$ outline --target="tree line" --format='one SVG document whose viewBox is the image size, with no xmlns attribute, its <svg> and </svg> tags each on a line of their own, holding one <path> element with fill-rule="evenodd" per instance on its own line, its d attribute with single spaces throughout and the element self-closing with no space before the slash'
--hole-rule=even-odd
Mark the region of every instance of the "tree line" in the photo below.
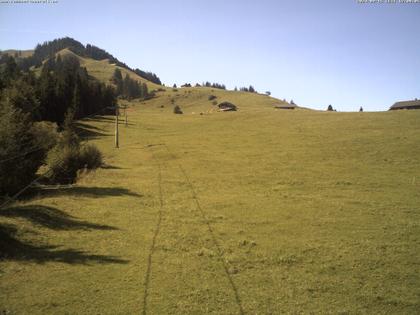
<svg viewBox="0 0 420 315">
<path fill-rule="evenodd" d="M 67 111 L 72 110 L 76 119 L 92 114 L 102 109 L 109 107 L 114 106 L 116 102 L 115 95 L 113 88 L 97 81 L 89 78 L 86 68 L 80 66 L 79 60 L 75 57 L 67 56 L 63 58 L 60 55 L 56 58 L 51 58 L 45 61 L 39 77 L 36 77 L 32 71 L 21 71 L 13 57 L 9 56 L 0 60 L 0 89 L 2 97 L 8 99 L 15 107 L 30 115 L 34 121 L 47 120 L 61 124 Z"/>
<path fill-rule="evenodd" d="M 239 90 L 240 91 L 244 92 L 257 93 L 257 92 L 253 86 L 251 85 L 248 87 L 240 87 Z M 235 87 L 234 91 L 238 91 L 238 89 L 239 88 Z"/>
<path fill-rule="evenodd" d="M 46 163 L 51 171 L 48 177 L 55 182 L 71 182 L 75 180 L 78 170 L 82 168 L 95 168 L 101 164 L 101 154 L 94 146 L 81 146 L 73 123 L 74 119 L 101 112 L 116 105 L 115 92 L 113 88 L 90 78 L 85 68 L 81 67 L 77 58 L 72 56 L 52 58 L 46 60 L 38 77 L 34 75 L 33 71 L 24 71 L 20 70 L 14 58 L 9 56 L 0 59 L 0 195 L 13 194 L 35 178 L 37 170 L 42 164 Z"/>
<path fill-rule="evenodd" d="M 128 74 L 125 75 L 124 80 L 121 71 L 119 68 L 116 68 L 113 75 L 112 80 L 116 87 L 116 95 L 120 96 L 125 99 L 142 98 L 146 99 L 152 96 L 154 94 L 148 92 L 147 84 L 141 83 L 136 80 L 130 78 Z"/>
</svg>

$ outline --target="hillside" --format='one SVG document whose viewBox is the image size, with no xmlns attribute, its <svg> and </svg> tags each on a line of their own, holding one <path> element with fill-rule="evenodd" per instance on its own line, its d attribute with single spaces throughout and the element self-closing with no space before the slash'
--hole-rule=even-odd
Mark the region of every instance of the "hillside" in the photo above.
<svg viewBox="0 0 420 315">
<path fill-rule="evenodd" d="M 1 263 L 0 304 L 6 313 L 61 314 L 69 313 L 128 314 L 285 314 L 289 313 L 376 314 L 415 314 L 419 308 L 420 215 L 419 208 L 420 148 L 417 144 L 420 131 L 420 111 L 408 111 L 373 113 L 343 113 L 302 110 L 277 110 L 272 107 L 279 101 L 267 96 L 205 88 L 184 88 L 157 93 L 156 99 L 127 102 L 128 126 L 120 121 L 120 148 L 115 150 L 113 139 L 115 124 L 113 116 L 96 116 L 78 122 L 86 141 L 97 144 L 104 153 L 106 165 L 98 171 L 82 175 L 77 184 L 63 187 L 40 187 L 25 199 L 0 212 L 0 221 L 15 250 Z M 238 112 L 217 112 L 208 97 L 212 93 L 219 101 L 232 101 L 238 106 Z M 171 113 L 175 103 L 184 110 L 183 116 Z"/>
<path fill-rule="evenodd" d="M 108 74 L 112 74 L 116 67 L 124 70 L 123 73 L 127 73 L 134 79 L 149 82 L 148 86 L 152 90 L 160 86 L 161 82 L 158 76 L 151 72 L 147 72 L 140 69 L 135 69 L 131 68 L 103 49 L 93 45 L 89 44 L 84 45 L 80 42 L 70 37 L 64 37 L 45 42 L 36 46 L 34 50 L 17 50 L 11 49 L 0 52 L 0 56 L 8 55 L 15 58 L 20 70 L 26 71 L 30 69 L 35 69 L 38 73 L 43 63 L 51 57 L 60 53 L 65 55 L 70 54 L 80 59 L 95 75 L 101 81 L 108 84 L 110 76 Z M 4 60 L 0 62 L 4 63 Z"/>
<path fill-rule="evenodd" d="M 218 109 L 217 104 L 227 101 L 232 103 L 238 106 L 238 111 L 246 112 L 252 115 L 260 112 L 269 110 L 275 112 L 274 106 L 280 106 L 289 105 L 288 103 L 263 94 L 227 90 L 205 87 L 188 87 L 184 88 L 175 88 L 177 89 L 168 88 L 163 92 L 158 92 L 158 97 L 147 102 L 148 107 L 157 108 L 162 112 L 167 113 L 172 113 L 174 105 L 180 106 L 185 115 L 194 114 L 208 114 L 216 112 Z M 209 100 L 209 96 L 215 96 L 215 99 Z"/>
<path fill-rule="evenodd" d="M 56 55 L 60 55 L 65 56 L 70 55 L 76 57 L 80 61 L 80 65 L 86 68 L 89 74 L 98 80 L 106 84 L 110 84 L 113 75 L 116 68 L 119 68 L 124 76 L 128 73 L 129 77 L 139 82 L 146 83 L 150 91 L 151 90 L 156 90 L 163 87 L 162 86 L 149 81 L 141 77 L 132 71 L 120 66 L 113 64 L 109 63 L 108 59 L 99 60 L 95 60 L 91 58 L 82 57 L 73 52 L 67 48 L 66 48 L 56 53 Z"/>
<path fill-rule="evenodd" d="M 10 49 L 6 50 L 0 51 L 0 56 L 6 54 L 13 56 L 15 56 L 19 58 L 24 58 L 32 56 L 34 51 L 32 50 L 21 50 Z"/>
</svg>

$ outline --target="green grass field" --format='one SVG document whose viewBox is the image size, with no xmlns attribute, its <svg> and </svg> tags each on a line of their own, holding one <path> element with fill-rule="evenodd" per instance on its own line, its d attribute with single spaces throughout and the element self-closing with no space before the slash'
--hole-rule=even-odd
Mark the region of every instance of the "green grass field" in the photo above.
<svg viewBox="0 0 420 315">
<path fill-rule="evenodd" d="M 420 111 L 345 113 L 273 109 L 280 101 L 261 95 L 192 88 L 159 92 L 157 98 L 144 102 L 129 102 L 127 127 L 120 121 L 120 149 L 113 148 L 114 119 L 109 115 L 80 121 L 79 127 L 104 153 L 106 167 L 82 176 L 77 184 L 69 187 L 41 189 L 29 197 L 0 212 L 0 225 L 15 249 L 0 264 L 0 313 L 15 314 L 298 314 L 418 314 L 420 307 Z M 217 112 L 207 96 L 215 94 L 219 101 L 232 101 L 240 108 L 237 112 Z M 172 114 L 173 103 L 180 105 L 185 115 Z"/>
</svg>

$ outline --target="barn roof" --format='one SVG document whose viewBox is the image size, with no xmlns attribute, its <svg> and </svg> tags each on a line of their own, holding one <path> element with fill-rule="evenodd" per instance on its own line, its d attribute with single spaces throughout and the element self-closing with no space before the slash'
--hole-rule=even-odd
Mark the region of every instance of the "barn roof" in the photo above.
<svg viewBox="0 0 420 315">
<path fill-rule="evenodd" d="M 401 101 L 397 102 L 391 106 L 391 109 L 406 108 L 411 107 L 415 107 L 420 106 L 420 100 L 416 99 L 415 100 L 405 101 Z"/>
<path fill-rule="evenodd" d="M 280 104 L 276 104 L 274 107 L 274 108 L 281 109 L 293 109 L 299 107 L 295 104 L 281 103 Z"/>
</svg>

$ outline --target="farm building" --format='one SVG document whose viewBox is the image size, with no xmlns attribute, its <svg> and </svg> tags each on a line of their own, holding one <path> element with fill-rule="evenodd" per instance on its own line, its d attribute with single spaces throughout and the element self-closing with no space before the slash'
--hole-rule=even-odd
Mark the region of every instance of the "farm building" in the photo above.
<svg viewBox="0 0 420 315">
<path fill-rule="evenodd" d="M 415 100 L 407 101 L 403 101 L 397 102 L 389 108 L 391 109 L 389 110 L 393 110 L 410 109 L 420 109 L 420 100 L 416 99 Z"/>
<path fill-rule="evenodd" d="M 236 111 L 237 109 L 236 105 L 233 104 L 228 102 L 223 102 L 219 104 L 218 103 L 219 110 L 222 111 Z"/>
<path fill-rule="evenodd" d="M 285 103 L 286 104 L 279 104 L 274 106 L 275 109 L 287 109 L 292 110 L 298 107 L 297 106 L 297 105 L 293 103 L 289 104 Z"/>
</svg>

